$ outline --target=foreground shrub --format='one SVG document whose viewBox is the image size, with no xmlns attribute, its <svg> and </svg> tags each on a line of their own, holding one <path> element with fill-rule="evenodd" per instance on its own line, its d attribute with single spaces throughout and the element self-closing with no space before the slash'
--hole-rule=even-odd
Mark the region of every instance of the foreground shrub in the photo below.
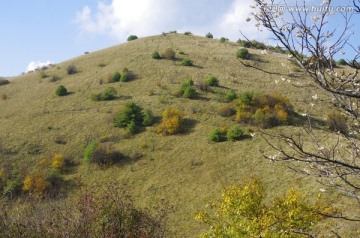
<svg viewBox="0 0 360 238">
<path fill-rule="evenodd" d="M 211 77 L 208 77 L 207 81 L 210 86 L 215 87 L 219 86 L 219 80 L 215 77 L 213 76 L 209 76 Z"/>
<path fill-rule="evenodd" d="M 170 60 L 174 60 L 176 59 L 176 55 L 175 51 L 169 48 L 167 49 L 166 49 L 164 53 L 162 55 L 163 58 L 166 59 Z"/>
<path fill-rule="evenodd" d="M 156 51 L 152 53 L 152 58 L 155 59 L 161 59 L 161 56 L 159 52 Z"/>
<path fill-rule="evenodd" d="M 76 74 L 77 73 L 77 69 L 76 66 L 72 65 L 68 65 L 66 69 L 68 75 Z"/>
<path fill-rule="evenodd" d="M 114 119 L 114 125 L 115 127 L 126 128 L 129 132 L 134 133 L 138 132 L 144 121 L 144 115 L 142 111 L 143 109 L 138 105 L 132 102 L 127 102 L 125 106 L 118 112 Z"/>
<path fill-rule="evenodd" d="M 242 48 L 238 49 L 236 53 L 236 57 L 240 59 L 248 59 L 250 58 L 250 54 L 248 50 L 245 48 Z"/>
<path fill-rule="evenodd" d="M 128 194 L 126 189 L 114 183 L 107 184 L 78 193 L 75 196 L 72 202 L 57 201 L 56 203 L 48 202 L 42 202 L 32 199 L 21 202 L 21 209 L 17 209 L 13 203 L 3 199 L 0 200 L 0 237 L 15 237 L 19 238 L 38 237 L 67 237 L 71 238 L 80 237 L 107 237 L 112 238 L 117 237 L 140 238 L 151 237 L 155 238 L 174 237 L 167 230 L 166 224 L 167 220 L 167 215 L 171 210 L 165 203 L 161 204 L 157 204 L 158 208 L 156 212 L 150 211 L 150 209 L 140 209 L 136 207 L 131 196 Z"/>
<path fill-rule="evenodd" d="M 102 92 L 98 94 L 92 94 L 91 96 L 91 100 L 96 101 L 105 101 L 114 100 L 116 97 L 117 93 L 116 89 L 112 87 L 108 87 Z"/>
<path fill-rule="evenodd" d="M 137 39 L 139 38 L 135 35 L 130 35 L 127 39 L 127 41 L 132 41 Z"/>
<path fill-rule="evenodd" d="M 56 90 L 55 93 L 57 96 L 66 96 L 68 93 L 67 89 L 62 85 L 59 85 Z"/>
<path fill-rule="evenodd" d="M 348 131 L 347 120 L 346 116 L 342 114 L 339 112 L 333 111 L 327 115 L 326 123 L 327 123 L 329 129 L 333 131 L 338 132 L 338 131 L 344 134 L 347 134 Z"/>
<path fill-rule="evenodd" d="M 167 110 L 166 108 L 162 114 L 162 120 L 161 124 L 157 127 L 157 132 L 158 134 L 167 135 L 172 135 L 178 133 L 181 129 L 183 121 L 184 113 L 180 112 L 178 109 L 174 108 L 168 108 Z"/>
<path fill-rule="evenodd" d="M 94 154 L 94 151 L 101 145 L 99 141 L 93 140 L 95 141 L 91 141 L 86 147 L 84 151 L 84 162 L 89 163 L 91 162 Z"/>
<path fill-rule="evenodd" d="M 211 34 L 210 32 L 206 34 L 205 37 L 208 38 L 212 39 L 213 38 L 213 34 Z"/>
<path fill-rule="evenodd" d="M 209 227 L 207 231 L 202 234 L 201 237 L 272 237 L 295 238 L 305 237 L 304 235 L 311 237 L 318 235 L 317 224 L 326 218 L 330 218 L 338 213 L 336 209 L 319 195 L 315 199 L 310 202 L 306 196 L 293 188 L 289 189 L 287 193 L 271 201 L 266 197 L 266 193 L 262 184 L 257 180 L 251 180 L 245 184 L 237 184 L 229 186 L 223 190 L 221 198 L 208 205 L 206 211 L 201 211 L 196 215 L 195 219 L 204 223 Z"/>
<path fill-rule="evenodd" d="M 193 66 L 193 61 L 189 59 L 183 59 L 181 63 L 182 66 Z"/>
<path fill-rule="evenodd" d="M 235 125 L 231 127 L 230 127 L 227 132 L 226 136 L 227 140 L 232 141 L 234 141 L 241 140 L 241 139 L 244 134 L 244 133 L 243 129 L 236 125 Z"/>
</svg>

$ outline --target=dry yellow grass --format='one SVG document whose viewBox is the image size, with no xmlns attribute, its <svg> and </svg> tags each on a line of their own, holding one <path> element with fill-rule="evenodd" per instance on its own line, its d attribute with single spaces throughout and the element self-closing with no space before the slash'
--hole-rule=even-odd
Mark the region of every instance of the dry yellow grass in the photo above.
<svg viewBox="0 0 360 238">
<path fill-rule="evenodd" d="M 208 141 L 208 134 L 211 129 L 218 126 L 236 124 L 231 119 L 221 117 L 216 113 L 223 104 L 215 100 L 217 96 L 212 93 L 202 93 L 200 100 L 191 100 L 172 96 L 186 79 L 191 78 L 195 81 L 204 80 L 210 75 L 218 77 L 221 86 L 241 92 L 248 91 L 279 92 L 287 96 L 297 112 L 310 114 L 322 120 L 332 106 L 330 96 L 312 84 L 310 80 L 299 73 L 295 76 L 271 75 L 244 67 L 236 60 L 235 53 L 239 46 L 233 43 L 221 43 L 217 40 L 200 37 L 171 34 L 166 36 L 153 36 L 129 42 L 100 51 L 87 54 L 59 64 L 45 71 L 49 77 L 43 79 L 37 71 L 11 79 L 11 83 L 0 87 L 0 94 L 7 94 L 7 100 L 0 101 L 0 138 L 5 148 L 10 148 L 15 153 L 1 154 L 3 159 L 22 160 L 36 160 L 42 157 L 60 153 L 69 158 L 81 162 L 85 145 L 91 140 L 110 135 L 120 137 L 120 141 L 115 146 L 123 153 L 130 156 L 142 154 L 142 158 L 138 162 L 111 167 L 105 170 L 80 165 L 74 172 L 66 175 L 66 179 L 81 180 L 84 187 L 97 185 L 101 186 L 108 181 L 118 181 L 125 184 L 140 206 L 150 207 L 165 199 L 176 208 L 175 214 L 170 214 L 169 224 L 176 237 L 196 237 L 203 228 L 194 219 L 195 212 L 204 207 L 209 200 L 219 196 L 222 188 L 234 182 L 240 182 L 249 177 L 255 176 L 260 178 L 265 184 L 270 196 L 275 196 L 292 186 L 299 188 L 310 196 L 314 196 L 321 187 L 314 178 L 295 174 L 280 164 L 272 163 L 264 159 L 259 151 L 269 149 L 264 140 L 257 135 L 253 138 L 235 142 L 212 143 Z M 126 139 L 124 130 L 112 127 L 112 115 L 128 100 L 134 101 L 146 109 L 151 109 L 158 118 L 166 107 L 175 107 L 186 113 L 185 118 L 191 119 L 191 127 L 187 133 L 173 136 L 162 136 L 155 133 L 156 125 L 133 137 Z M 287 74 L 287 66 L 293 67 L 283 54 L 262 55 L 257 49 L 249 52 L 262 60 L 256 63 L 263 69 Z M 154 60 L 150 55 L 155 51 L 164 52 L 168 47 L 185 54 L 177 54 L 177 58 L 188 58 L 194 61 L 195 67 L 180 66 L 180 61 Z M 136 79 L 126 83 L 106 84 L 106 77 L 116 71 L 121 72 L 124 66 L 136 74 Z M 105 102 L 94 102 L 89 99 L 91 94 L 100 92 L 110 86 L 115 87 L 121 97 L 117 100 Z M 55 89 L 61 83 L 72 93 L 64 97 L 55 96 Z M 80 72 L 73 75 L 66 75 L 66 67 L 71 64 L 75 65 Z M 40 155 L 29 155 L 27 151 L 29 147 L 35 145 L 40 148 Z M 290 126 L 268 130 L 272 133 L 279 129 L 290 132 L 297 131 L 295 127 Z M 351 205 L 351 201 L 342 198 L 337 200 L 337 205 L 344 206 Z M 63 78 L 56 82 L 48 82 L 52 74 Z M 344 229 L 355 230 L 356 225 L 352 223 L 344 225 Z M 330 190 L 325 194 L 332 198 L 337 194 Z M 66 144 L 54 143 L 57 138 L 64 140 Z M 317 93 L 317 100 L 312 98 Z M 67 199 L 73 198 L 71 193 Z M 349 211 L 351 215 L 357 211 Z"/>
</svg>

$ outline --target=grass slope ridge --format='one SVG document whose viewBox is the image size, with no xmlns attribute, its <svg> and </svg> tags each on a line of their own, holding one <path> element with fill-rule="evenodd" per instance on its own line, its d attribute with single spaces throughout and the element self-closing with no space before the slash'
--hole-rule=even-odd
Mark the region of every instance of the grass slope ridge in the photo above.
<svg viewBox="0 0 360 238">
<path fill-rule="evenodd" d="M 280 92 L 289 98 L 297 112 L 309 114 L 321 120 L 332 105 L 330 96 L 319 90 L 305 77 L 299 73 L 292 76 L 269 75 L 252 69 L 244 68 L 237 60 L 235 54 L 240 45 L 230 42 L 222 43 L 218 40 L 201 37 L 176 34 L 169 34 L 144 38 L 81 56 L 59 64 L 44 71 L 47 77 L 42 77 L 38 71 L 14 78 L 9 85 L 0 86 L 0 94 L 7 95 L 7 100 L 0 101 L 0 140 L 3 150 L 0 155 L 2 161 L 10 160 L 25 163 L 38 160 L 59 153 L 81 164 L 85 146 L 92 140 L 102 138 L 111 138 L 115 142 L 113 146 L 128 157 L 141 159 L 113 166 L 105 170 L 80 165 L 66 175 L 66 180 L 79 182 L 83 187 L 100 186 L 108 181 L 117 181 L 125 185 L 134 196 L 138 205 L 144 207 L 150 207 L 164 199 L 175 206 L 175 213 L 170 215 L 169 226 L 176 236 L 196 237 L 204 227 L 194 221 L 194 213 L 200 209 L 211 199 L 219 195 L 222 188 L 234 182 L 240 182 L 249 177 L 258 177 L 263 180 L 271 196 L 275 196 L 294 185 L 313 195 L 319 191 L 319 186 L 312 178 L 295 174 L 280 165 L 272 163 L 263 159 L 260 151 L 270 149 L 260 136 L 235 142 L 211 143 L 208 139 L 208 132 L 215 127 L 236 124 L 232 119 L 219 116 L 217 112 L 224 103 L 218 101 L 218 93 L 202 93 L 196 101 L 174 96 L 186 79 L 192 78 L 196 83 L 213 75 L 219 79 L 220 90 L 232 89 L 237 92 L 254 91 L 261 91 L 269 93 Z M 155 134 L 155 126 L 146 128 L 143 132 L 129 138 L 125 129 L 114 128 L 112 121 L 115 114 L 128 101 L 132 101 L 146 109 L 151 109 L 156 117 L 160 117 L 163 110 L 170 107 L 179 109 L 186 114 L 186 133 L 167 137 Z M 286 74 L 291 65 L 284 55 L 277 54 L 263 55 L 257 50 L 248 50 L 257 59 L 254 63 L 266 70 Z M 107 84 L 106 79 L 117 71 L 121 72 L 125 67 L 135 74 L 135 79 L 125 83 L 119 82 Z M 92 94 L 101 92 L 112 86 L 118 93 L 116 100 L 96 102 L 89 100 Z M 169 47 L 177 52 L 177 60 L 156 60 L 151 57 L 154 52 L 165 52 Z M 64 97 L 55 96 L 55 90 L 60 85 L 64 85 L 69 93 Z M 297 127 L 287 126 L 268 130 L 273 133 L 277 130 L 296 131 Z M 66 74 L 67 65 L 75 65 L 78 73 L 70 75 Z M 190 67 L 181 66 L 181 59 L 191 59 L 194 65 Z M 69 186 L 69 201 L 80 186 Z M 54 74 L 61 79 L 55 82 L 48 82 Z M 332 191 L 328 190 L 327 195 L 332 196 Z M 299 89 L 299 85 L 307 85 Z M 316 93 L 317 99 L 312 98 Z"/>
</svg>

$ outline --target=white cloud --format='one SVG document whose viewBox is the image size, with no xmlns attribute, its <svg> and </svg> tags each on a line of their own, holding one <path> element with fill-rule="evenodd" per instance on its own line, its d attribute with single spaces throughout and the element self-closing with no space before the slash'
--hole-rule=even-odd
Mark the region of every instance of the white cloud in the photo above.
<svg viewBox="0 0 360 238">
<path fill-rule="evenodd" d="M 255 39 L 261 41 L 265 41 L 269 34 L 268 32 L 263 31 L 259 31 L 255 25 L 256 22 L 254 20 L 247 22 L 246 20 L 249 16 L 251 19 L 251 13 L 254 9 L 250 7 L 251 2 L 247 1 L 239 0 L 235 0 L 232 4 L 229 9 L 219 20 L 217 28 L 220 30 L 223 35 L 227 34 L 231 38 L 234 40 L 239 38 L 243 38 L 240 33 L 240 30 L 247 37 L 250 39 Z"/>
<path fill-rule="evenodd" d="M 44 62 L 38 61 L 33 61 L 28 64 L 26 71 L 27 72 L 34 70 L 39 69 L 45 66 L 47 66 L 51 64 L 54 64 L 49 60 L 48 60 Z"/>
<path fill-rule="evenodd" d="M 82 10 L 76 13 L 76 21 L 82 33 L 101 34 L 110 36 L 119 40 L 124 41 L 128 35 L 134 34 L 140 36 L 156 35 L 171 30 L 185 31 L 189 30 L 196 34 L 204 35 L 208 32 L 212 32 L 218 38 L 223 36 L 235 40 L 241 37 L 239 30 L 241 29 L 245 34 L 251 36 L 249 38 L 264 39 L 269 35 L 258 31 L 254 26 L 255 22 L 247 23 L 246 20 L 252 10 L 249 6 L 252 2 L 240 0 L 230 0 L 218 2 L 211 0 L 200 0 L 196 1 L 188 0 L 113 0 L 107 4 L 102 1 L 99 2 L 96 9 L 92 9 L 86 5 Z"/>
<path fill-rule="evenodd" d="M 120 40 L 131 34 L 138 34 L 145 35 L 160 34 L 162 29 L 163 31 L 174 22 L 176 11 L 176 6 L 177 5 L 165 0 L 114 0 L 108 5 L 100 1 L 94 14 L 91 9 L 86 5 L 81 11 L 76 13 L 76 20 L 82 32 L 86 32 L 98 34 L 107 34 Z"/>
</svg>

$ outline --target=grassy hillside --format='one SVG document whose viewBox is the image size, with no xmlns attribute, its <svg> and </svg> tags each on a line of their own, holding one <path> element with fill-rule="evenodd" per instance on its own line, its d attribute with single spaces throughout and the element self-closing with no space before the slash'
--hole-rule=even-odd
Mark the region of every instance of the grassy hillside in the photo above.
<svg viewBox="0 0 360 238">
<path fill-rule="evenodd" d="M 125 186 L 134 197 L 138 206 L 149 207 L 159 204 L 163 198 L 175 207 L 175 213 L 170 214 L 169 225 L 176 237 L 196 237 L 203 229 L 200 224 L 194 221 L 194 213 L 203 208 L 208 201 L 219 196 L 222 188 L 234 182 L 240 182 L 250 177 L 258 177 L 264 182 L 270 196 L 277 196 L 293 185 L 311 196 L 315 196 L 321 187 L 314 178 L 296 174 L 281 164 L 273 163 L 263 158 L 260 151 L 268 151 L 275 154 L 257 132 L 255 127 L 250 128 L 255 131 L 255 137 L 235 142 L 214 143 L 208 140 L 209 131 L 215 127 L 237 124 L 230 118 L 225 118 L 218 115 L 218 109 L 226 104 L 220 100 L 219 92 L 201 92 L 200 99 L 192 100 L 175 96 L 181 85 L 188 77 L 197 82 L 211 75 L 216 76 L 220 82 L 219 91 L 233 89 L 237 92 L 253 91 L 271 93 L 278 92 L 288 97 L 295 108 L 295 112 L 310 114 L 321 121 L 332 108 L 331 97 L 318 88 L 308 79 L 299 72 L 289 76 L 287 67 L 294 68 L 285 55 L 279 54 L 262 54 L 257 50 L 250 50 L 258 67 L 285 75 L 269 74 L 241 66 L 234 54 L 239 47 L 236 43 L 222 43 L 218 40 L 177 34 L 170 34 L 165 36 L 154 36 L 133 41 L 96 52 L 92 52 L 49 68 L 43 71 L 44 76 L 39 72 L 33 72 L 12 79 L 9 84 L 0 86 L 0 95 L 6 95 L 6 100 L 0 100 L 0 142 L 3 150 L 0 154 L 2 161 L 18 161 L 22 163 L 31 163 L 45 157 L 50 157 L 55 153 L 60 153 L 79 164 L 73 170 L 65 175 L 67 181 L 77 181 L 76 185 L 69 185 L 70 191 L 65 199 L 71 200 L 81 188 L 101 186 L 110 181 L 117 181 Z M 155 133 L 156 124 L 135 135 L 129 137 L 124 129 L 115 128 L 112 123 L 114 115 L 128 101 L 132 101 L 154 112 L 155 116 L 160 117 L 163 110 L 170 107 L 178 108 L 186 114 L 187 129 L 185 133 L 171 136 L 162 136 Z M 83 152 L 89 141 L 106 137 L 113 138 L 115 148 L 131 158 L 137 158 L 128 163 L 119 164 L 106 169 L 83 165 Z M 177 58 L 188 58 L 194 61 L 194 66 L 190 67 L 181 66 L 181 61 L 151 59 L 151 54 L 155 51 L 164 52 L 168 47 L 177 51 Z M 136 75 L 135 79 L 128 82 L 107 83 L 107 77 L 116 71 L 120 72 L 125 66 Z M 119 96 L 116 100 L 97 102 L 90 100 L 91 94 L 100 92 L 110 86 L 118 90 Z M 272 133 L 277 131 L 296 132 L 300 128 L 293 126 L 283 126 L 266 130 Z M 54 92 L 59 85 L 64 85 L 71 93 L 64 97 L 58 97 Z M 336 205 L 343 207 L 351 206 L 351 201 L 336 197 Z M 67 65 L 75 65 L 79 72 L 71 76 L 66 73 Z M 324 196 L 334 199 L 337 193 L 328 189 Z M 356 224 L 344 224 L 344 229 L 355 230 Z M 49 82 L 54 74 L 62 78 L 55 82 Z M 355 210 L 345 212 L 352 214 L 359 212 Z M 318 131 L 324 135 L 330 132 Z"/>
</svg>

